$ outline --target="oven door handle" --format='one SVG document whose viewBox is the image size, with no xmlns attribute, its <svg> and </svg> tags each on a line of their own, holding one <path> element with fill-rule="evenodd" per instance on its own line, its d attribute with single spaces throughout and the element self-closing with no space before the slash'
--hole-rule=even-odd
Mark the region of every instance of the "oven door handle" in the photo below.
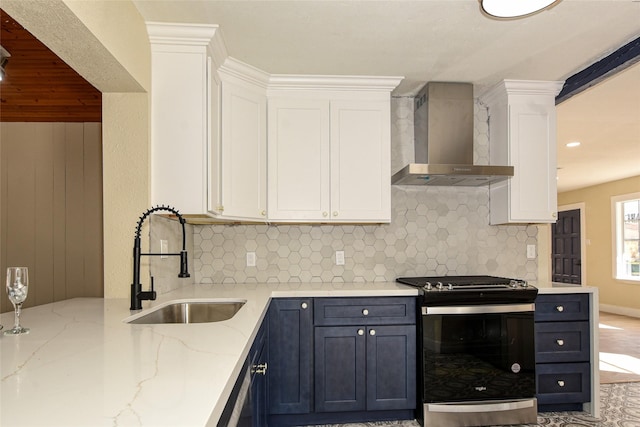
<svg viewBox="0 0 640 427">
<path fill-rule="evenodd" d="M 534 302 L 529 304 L 494 305 L 457 306 L 432 307 L 424 306 L 422 308 L 422 315 L 453 315 L 476 314 L 512 313 L 525 312 L 533 312 L 535 308 Z"/>
<path fill-rule="evenodd" d="M 463 412 L 475 413 L 509 411 L 529 408 L 533 407 L 536 402 L 536 399 L 524 399 L 526 400 L 500 402 L 494 403 L 469 403 L 453 404 L 449 403 L 439 404 L 424 404 L 430 412 L 458 413 Z"/>
</svg>

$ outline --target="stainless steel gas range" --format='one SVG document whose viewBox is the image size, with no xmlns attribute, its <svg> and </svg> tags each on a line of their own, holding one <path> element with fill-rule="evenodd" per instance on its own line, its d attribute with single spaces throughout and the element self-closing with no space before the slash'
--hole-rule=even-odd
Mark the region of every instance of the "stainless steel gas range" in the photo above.
<svg viewBox="0 0 640 427">
<path fill-rule="evenodd" d="M 437 277 L 401 277 L 397 282 L 419 288 L 421 292 L 421 319 L 418 323 L 418 347 L 421 351 L 418 363 L 419 392 L 422 400 L 422 408 L 417 417 L 425 427 L 456 427 L 537 423 L 537 402 L 535 396 L 534 303 L 538 290 L 523 281 L 491 276 L 441 276 Z"/>
</svg>

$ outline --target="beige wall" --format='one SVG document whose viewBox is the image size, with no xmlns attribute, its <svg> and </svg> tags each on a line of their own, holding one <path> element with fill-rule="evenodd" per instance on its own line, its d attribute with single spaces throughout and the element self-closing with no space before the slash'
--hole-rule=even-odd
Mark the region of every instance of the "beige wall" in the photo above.
<svg viewBox="0 0 640 427">
<path fill-rule="evenodd" d="M 640 315 L 640 284 L 634 284 L 618 280 L 613 277 L 612 252 L 611 197 L 640 191 L 640 176 L 634 177 L 563 193 L 558 195 L 558 206 L 584 203 L 585 209 L 586 236 L 582 236 L 586 243 L 586 261 L 587 281 L 585 285 L 599 287 L 600 304 L 609 311 L 619 312 L 625 314 Z"/>
<path fill-rule="evenodd" d="M 6 123 L 0 123 L 0 183 L 0 218 L 2 223 L 0 245 L 0 272 L 8 266 L 25 266 L 29 268 L 30 283 L 29 296 L 24 307 L 44 304 L 75 297 L 101 297 L 103 293 L 102 186 L 101 123 Z M 1 312 L 13 310 L 3 291 L 1 301 Z"/>
<path fill-rule="evenodd" d="M 136 222 L 149 203 L 149 123 L 151 64 L 150 48 L 144 22 L 134 5 L 128 0 L 114 1 L 104 0 L 0 0 L 0 6 L 99 90 L 103 93 L 103 135 L 104 213 L 104 297 L 128 297 L 131 281 L 133 236 Z"/>
</svg>

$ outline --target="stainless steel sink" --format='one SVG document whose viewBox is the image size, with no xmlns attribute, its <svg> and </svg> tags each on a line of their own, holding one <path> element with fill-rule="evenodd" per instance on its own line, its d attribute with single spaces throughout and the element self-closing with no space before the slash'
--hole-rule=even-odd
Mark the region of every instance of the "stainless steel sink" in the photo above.
<svg viewBox="0 0 640 427">
<path fill-rule="evenodd" d="M 164 324 L 175 323 L 182 324 L 201 323 L 218 322 L 230 319 L 243 307 L 246 301 L 218 301 L 214 302 L 206 301 L 180 301 L 159 307 L 141 316 L 125 319 L 125 323 L 136 324 Z"/>
</svg>

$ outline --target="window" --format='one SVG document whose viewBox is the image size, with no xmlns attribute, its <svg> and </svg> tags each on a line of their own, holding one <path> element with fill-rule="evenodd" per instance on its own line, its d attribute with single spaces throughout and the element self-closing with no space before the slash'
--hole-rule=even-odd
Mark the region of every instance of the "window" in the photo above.
<svg viewBox="0 0 640 427">
<path fill-rule="evenodd" d="M 614 277 L 618 279 L 636 281 L 640 282 L 640 232 L 639 228 L 640 220 L 640 193 L 630 194 L 612 197 L 612 213 L 614 232 Z"/>
</svg>

